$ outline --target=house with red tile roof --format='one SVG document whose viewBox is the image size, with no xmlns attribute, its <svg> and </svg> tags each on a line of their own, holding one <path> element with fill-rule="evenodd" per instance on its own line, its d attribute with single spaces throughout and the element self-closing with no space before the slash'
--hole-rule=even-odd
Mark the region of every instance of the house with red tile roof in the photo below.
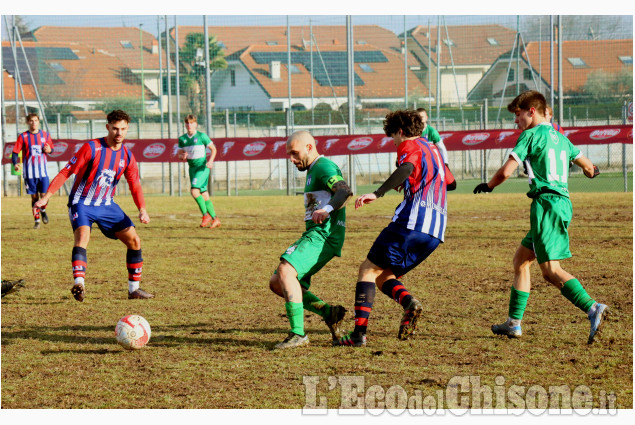
<svg viewBox="0 0 635 425">
<path fill-rule="evenodd" d="M 212 90 L 216 109 L 249 110 L 283 110 L 289 107 L 289 71 L 286 45 L 270 45 L 254 44 L 226 57 L 228 65 L 227 69 L 216 71 L 212 78 Z M 331 109 L 338 109 L 348 102 L 347 82 L 348 78 L 346 45 L 334 44 L 305 49 L 301 46 L 291 46 L 291 81 L 292 107 L 297 110 L 303 110 L 318 106 L 327 106 Z M 354 69 L 355 91 L 357 107 L 376 107 L 403 102 L 405 91 L 405 81 L 403 55 L 397 51 L 382 49 L 370 44 L 356 44 L 354 48 Z M 408 90 L 411 97 L 425 98 L 428 94 L 426 87 L 418 80 L 413 72 L 408 70 Z"/>
<path fill-rule="evenodd" d="M 516 84 L 519 92 L 530 90 L 541 91 L 549 100 L 552 80 L 550 69 L 550 42 L 528 42 L 525 49 L 521 49 L 521 54 L 518 62 L 516 51 L 509 51 L 497 58 L 488 71 L 469 93 L 468 102 L 481 102 L 486 98 L 499 101 L 504 93 L 503 103 L 506 104 L 516 96 Z M 633 39 L 626 40 L 574 40 L 562 42 L 562 81 L 564 98 L 585 95 L 585 86 L 591 77 L 608 79 L 621 73 L 629 73 L 632 81 L 633 59 Z M 557 43 L 554 43 L 554 64 L 553 89 L 557 96 L 558 83 Z M 517 64 L 519 69 L 518 75 L 516 75 Z"/>
<path fill-rule="evenodd" d="M 22 91 L 26 105 L 34 110 L 39 110 L 34 84 L 37 88 L 42 101 L 45 105 L 68 105 L 87 110 L 97 103 L 117 97 L 141 98 L 141 86 L 139 78 L 116 56 L 105 51 L 76 42 L 37 42 L 25 41 L 23 45 L 34 79 L 31 79 L 21 47 L 17 48 L 18 67 L 19 75 L 22 85 L 22 90 L 18 89 L 19 104 L 22 104 Z M 4 98 L 7 104 L 15 103 L 15 88 L 16 68 L 10 43 L 2 41 Z M 156 96 L 146 87 L 146 99 L 151 103 L 156 103 Z"/>
<path fill-rule="evenodd" d="M 125 68 L 140 81 L 143 73 L 143 82 L 147 90 L 151 94 L 149 98 L 146 97 L 147 109 L 153 112 L 158 112 L 158 97 L 160 93 L 160 67 L 158 41 L 153 34 L 136 27 L 75 27 L 41 26 L 32 32 L 34 40 L 38 43 L 49 42 L 58 42 L 77 43 L 87 47 L 93 51 L 118 58 Z M 162 53 L 163 81 L 167 74 L 167 57 L 164 45 Z M 176 72 L 173 60 L 170 61 L 171 75 L 175 76 Z M 167 96 L 164 96 L 164 102 L 167 102 Z"/>
<path fill-rule="evenodd" d="M 408 38 L 407 47 L 421 67 L 421 71 L 417 73 L 418 78 L 429 88 L 432 96 L 436 96 L 437 90 L 437 67 L 440 74 L 440 80 L 439 101 L 444 105 L 456 105 L 460 102 L 466 102 L 467 95 L 489 69 L 493 62 L 502 54 L 512 49 L 516 32 L 500 25 L 482 25 L 429 27 L 420 25 L 407 32 Z"/>
<path fill-rule="evenodd" d="M 216 71 L 212 78 L 212 93 L 216 109 L 261 110 L 281 110 L 288 107 L 287 26 L 242 27 L 238 26 L 208 27 L 209 36 L 214 36 L 224 52 L 228 65 L 228 69 Z M 323 25 L 311 26 L 290 26 L 291 60 L 291 91 L 295 109 L 308 109 L 319 104 L 337 109 L 347 102 L 346 72 L 346 25 Z M 353 26 L 353 41 L 355 53 L 355 93 L 358 105 L 379 106 L 403 101 L 405 90 L 404 54 L 401 40 L 391 31 L 376 25 Z M 413 72 L 419 69 L 419 64 L 411 55 L 408 59 L 408 94 L 425 100 L 430 93 Z M 203 27 L 189 26 L 178 26 L 178 43 L 181 48 L 185 45 L 187 33 L 203 33 Z M 177 34 L 173 27 L 170 33 L 173 40 Z"/>
</svg>

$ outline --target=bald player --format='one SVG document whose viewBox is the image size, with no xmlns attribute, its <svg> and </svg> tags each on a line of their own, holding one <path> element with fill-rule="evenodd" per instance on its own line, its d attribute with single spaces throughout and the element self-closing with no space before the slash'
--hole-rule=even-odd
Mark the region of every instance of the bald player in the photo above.
<svg viewBox="0 0 635 425">
<path fill-rule="evenodd" d="M 278 349 L 292 348 L 307 345 L 309 341 L 304 329 L 304 309 L 320 315 L 330 329 L 333 339 L 337 340 L 340 336 L 339 326 L 344 317 L 346 310 L 340 305 L 332 306 L 326 303 L 309 291 L 312 276 L 335 256 L 340 256 L 345 237 L 345 204 L 352 193 L 339 168 L 334 162 L 318 153 L 315 140 L 308 131 L 299 131 L 292 134 L 286 145 L 286 151 L 291 161 L 299 171 L 307 171 L 304 193 L 305 214 L 304 218 L 306 229 L 300 238 L 288 247 L 280 257 L 280 262 L 269 282 L 271 291 L 285 299 L 285 306 L 291 329 L 288 336 L 273 348 Z"/>
</svg>

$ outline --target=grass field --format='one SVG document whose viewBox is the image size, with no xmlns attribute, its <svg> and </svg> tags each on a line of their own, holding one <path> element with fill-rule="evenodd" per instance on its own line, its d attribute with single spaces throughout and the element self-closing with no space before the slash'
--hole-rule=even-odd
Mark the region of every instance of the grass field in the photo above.
<svg viewBox="0 0 635 425">
<path fill-rule="evenodd" d="M 268 280 L 281 254 L 303 231 L 301 197 L 216 197 L 215 206 L 223 225 L 216 230 L 198 228 L 199 219 L 192 198 L 147 197 L 151 223 L 140 226 L 130 197 L 120 196 L 118 201 L 138 225 L 144 256 L 143 288 L 157 295 L 149 301 L 127 300 L 125 247 L 94 230 L 88 250 L 87 291 L 84 303 L 75 302 L 70 293 L 72 235 L 63 197 L 54 197 L 48 208 L 51 223 L 33 231 L 28 198 L 2 198 L 2 279 L 25 278 L 26 287 L 2 299 L 2 397 L 1 408 L 301 408 L 308 402 L 302 376 L 320 377 L 317 394 L 326 397 L 329 409 L 341 406 L 342 385 L 329 385 L 329 377 L 362 376 L 366 390 L 376 384 L 385 390 L 399 384 L 410 395 L 420 391 L 423 396 L 444 393 L 455 376 L 479 376 L 481 385 L 511 387 L 588 386 L 595 407 L 601 406 L 601 393 L 615 393 L 617 408 L 633 408 L 633 193 L 573 193 L 574 218 L 570 228 L 572 257 L 563 266 L 580 280 L 592 297 L 609 305 L 613 313 L 596 345 L 587 346 L 588 319 L 542 279 L 537 265 L 533 269 L 533 289 L 523 323 L 523 339 L 515 340 L 492 336 L 489 327 L 507 318 L 512 256 L 527 229 L 530 200 L 523 194 L 453 194 L 449 196 L 449 222 L 445 243 L 426 261 L 403 279 L 408 289 L 425 303 L 417 337 L 404 343 L 396 338 L 402 308 L 379 292 L 369 322 L 368 346 L 360 349 L 330 347 L 328 330 L 317 316 L 307 313 L 306 327 L 312 345 L 301 349 L 278 352 L 270 349 L 287 335 L 288 326 L 282 300 L 268 290 Z M 313 280 L 312 290 L 327 301 L 348 307 L 345 329 L 353 328 L 352 311 L 357 269 L 378 232 L 387 224 L 400 197 L 390 194 L 358 212 L 349 207 L 344 255 L 331 261 Z M 125 352 L 114 341 L 114 328 L 118 318 L 132 313 L 143 315 L 152 326 L 152 339 L 144 350 Z"/>
</svg>

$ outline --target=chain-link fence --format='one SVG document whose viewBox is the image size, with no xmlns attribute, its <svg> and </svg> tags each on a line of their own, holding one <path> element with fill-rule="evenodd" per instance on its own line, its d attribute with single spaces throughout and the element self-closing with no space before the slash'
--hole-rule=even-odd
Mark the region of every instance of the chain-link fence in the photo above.
<svg viewBox="0 0 635 425">
<path fill-rule="evenodd" d="M 199 128 L 214 137 L 284 137 L 288 131 L 304 128 L 316 135 L 359 134 L 382 134 L 382 119 L 389 110 L 426 107 L 432 124 L 441 132 L 514 128 L 513 116 L 506 111 L 506 104 L 520 92 L 531 88 L 543 92 L 554 111 L 554 120 L 566 128 L 632 123 L 632 16 L 408 16 L 130 16 L 123 18 L 116 16 L 4 16 L 2 22 L 2 83 L 3 143 L 13 142 L 26 127 L 23 117 L 29 112 L 38 112 L 53 139 L 88 139 L 105 135 L 105 113 L 117 108 L 126 110 L 132 118 L 128 139 L 174 139 L 184 132 L 182 117 L 192 113 L 198 116 Z M 287 162 L 277 159 L 263 161 L 215 162 L 212 188 L 216 194 L 259 193 L 286 193 Z M 601 190 L 632 190 L 632 144 L 580 145 L 583 152 L 601 167 L 606 183 Z M 506 149 L 455 151 L 449 146 L 450 165 L 459 180 L 478 180 L 494 172 L 509 153 Z M 176 163 L 141 163 L 142 182 L 146 193 L 181 194 L 188 193 L 187 167 Z M 334 157 L 346 174 L 351 167 L 360 191 L 381 181 L 394 169 L 394 155 L 384 153 Z M 9 165 L 3 166 L 4 194 L 18 194 L 19 180 L 9 174 Z M 54 175 L 62 164 L 50 162 L 49 174 Z M 596 190 L 597 184 L 581 184 L 581 190 Z M 301 176 L 296 176 L 295 187 L 301 187 Z"/>
</svg>

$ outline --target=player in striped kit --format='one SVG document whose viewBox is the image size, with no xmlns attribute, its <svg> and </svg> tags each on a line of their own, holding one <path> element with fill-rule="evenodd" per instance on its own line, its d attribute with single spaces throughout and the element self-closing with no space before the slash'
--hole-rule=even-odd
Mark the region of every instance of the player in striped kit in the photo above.
<svg viewBox="0 0 635 425">
<path fill-rule="evenodd" d="M 34 113 L 31 113 L 26 116 L 26 120 L 29 126 L 29 130 L 19 135 L 13 149 L 12 156 L 12 163 L 16 172 L 23 168 L 23 176 L 27 193 L 31 195 L 32 201 L 32 207 L 42 197 L 49 187 L 49 179 L 47 171 L 47 159 L 46 155 L 52 151 L 53 145 L 51 139 L 50 134 L 39 129 L 40 121 L 38 115 Z M 45 210 L 46 204 L 39 209 L 33 209 L 34 222 L 34 229 L 40 228 L 40 216 L 43 224 L 48 224 L 49 220 Z M 19 153 L 22 152 L 23 164 L 19 164 Z"/>
<path fill-rule="evenodd" d="M 38 208 L 47 203 L 50 198 L 73 173 L 76 177 L 68 200 L 69 216 L 74 233 L 74 247 L 72 253 L 72 263 L 74 282 L 71 292 L 76 300 L 83 301 L 85 290 L 84 281 L 87 264 L 87 254 L 86 249 L 89 242 L 92 225 L 95 222 L 106 237 L 122 241 L 127 246 L 126 263 L 128 271 L 128 299 L 142 299 L 153 298 L 152 294 L 146 292 L 139 287 L 143 263 L 140 239 L 131 220 L 113 200 L 118 180 L 124 176 L 128 182 L 133 199 L 139 211 L 139 220 L 143 223 L 149 223 L 149 217 L 146 209 L 136 160 L 128 148 L 123 145 L 130 119 L 124 111 L 116 110 L 107 115 L 107 125 L 108 135 L 103 138 L 87 141 L 53 180 L 48 190 L 40 200 L 36 202 L 34 208 Z"/>
<path fill-rule="evenodd" d="M 355 294 L 355 329 L 337 341 L 333 345 L 359 347 L 366 345 L 366 330 L 375 295 L 375 287 L 401 305 L 404 310 L 397 337 L 402 340 L 408 339 L 415 332 L 417 320 L 423 309 L 422 304 L 409 293 L 399 279 L 427 258 L 443 240 L 447 221 L 447 207 L 446 190 L 455 190 L 456 182 L 436 145 L 421 137 L 423 123 L 419 114 L 411 110 L 399 110 L 388 114 L 384 122 L 384 133 L 392 138 L 397 150 L 397 168 L 376 192 L 360 196 L 354 205 L 357 209 L 380 198 L 388 191 L 395 188 L 403 188 L 404 199 L 397 208 L 391 222 L 379 235 L 370 249 L 366 259 L 360 266 Z"/>
</svg>

